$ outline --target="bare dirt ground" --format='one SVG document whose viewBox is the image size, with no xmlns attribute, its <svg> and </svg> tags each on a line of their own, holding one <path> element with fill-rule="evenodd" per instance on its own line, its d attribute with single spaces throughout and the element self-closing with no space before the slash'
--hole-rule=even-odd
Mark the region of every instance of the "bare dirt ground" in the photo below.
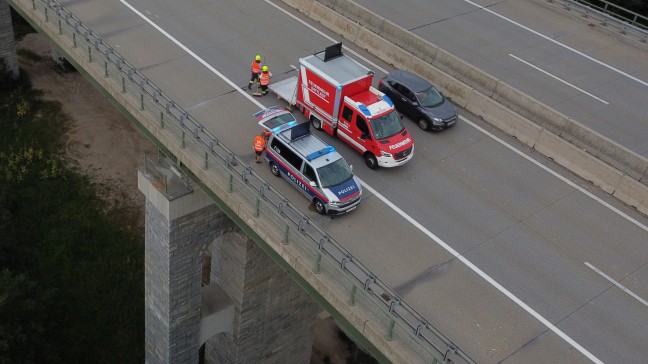
<svg viewBox="0 0 648 364">
<path fill-rule="evenodd" d="M 31 32 L 15 45 L 20 50 L 24 50 L 43 57 L 39 62 L 19 55 L 21 69 L 28 74 L 34 88 L 42 90 L 44 99 L 61 102 L 64 112 L 72 118 L 72 125 L 66 136 L 66 152 L 93 180 L 105 187 L 101 192 L 109 200 L 115 198 L 142 210 L 142 220 L 138 222 L 142 227 L 143 222 L 144 196 L 138 191 L 136 170 L 143 165 L 144 154 L 155 154 L 156 150 L 153 144 L 132 127 L 127 118 L 123 115 L 78 72 L 63 72 L 51 61 L 50 44 L 39 35 Z M 311 364 L 325 363 L 340 364 L 356 361 L 357 351 L 353 345 L 349 346 L 349 342 L 341 338 L 340 330 L 332 319 L 323 315 L 317 319 Z"/>
</svg>

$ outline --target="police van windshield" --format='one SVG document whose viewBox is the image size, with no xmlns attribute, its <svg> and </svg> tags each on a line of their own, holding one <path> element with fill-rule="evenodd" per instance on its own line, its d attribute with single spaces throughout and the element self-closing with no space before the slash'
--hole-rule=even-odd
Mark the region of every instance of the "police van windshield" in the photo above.
<svg viewBox="0 0 648 364">
<path fill-rule="evenodd" d="M 319 176 L 322 188 L 326 188 L 332 186 L 338 185 L 344 182 L 353 177 L 353 175 L 347 163 L 343 158 L 340 158 L 335 161 L 331 163 L 321 167 L 317 169 L 317 173 Z"/>
<path fill-rule="evenodd" d="M 400 118 L 397 112 L 392 112 L 385 115 L 370 121 L 374 136 L 377 140 L 384 139 L 388 138 L 401 132 L 405 129 Z"/>
</svg>

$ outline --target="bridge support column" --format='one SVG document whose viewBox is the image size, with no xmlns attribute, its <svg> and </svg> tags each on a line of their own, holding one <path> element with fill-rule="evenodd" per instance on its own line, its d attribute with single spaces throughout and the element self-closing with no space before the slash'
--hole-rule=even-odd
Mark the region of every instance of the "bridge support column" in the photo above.
<svg viewBox="0 0 648 364">
<path fill-rule="evenodd" d="M 318 306 L 303 289 L 256 244 L 240 230 L 220 236 L 212 247 L 212 282 L 217 282 L 234 302 L 235 310 L 233 334 L 220 334 L 207 341 L 205 349 L 205 363 L 306 363 L 310 362 L 314 332 L 314 326 Z"/>
<path fill-rule="evenodd" d="M 311 355 L 314 327 L 318 306 L 302 288 L 253 241 L 239 228 L 200 190 L 189 191 L 178 179 L 173 167 L 163 167 L 158 163 L 153 173 L 138 172 L 138 186 L 146 197 L 145 228 L 145 343 L 146 364 L 198 363 L 201 344 L 205 344 L 204 363 L 309 363 Z"/>
<path fill-rule="evenodd" d="M 10 8 L 9 4 L 4 0 L 0 0 L 0 63 L 3 62 L 10 77 L 17 79 L 19 75 L 19 69 L 15 45 L 14 34 L 12 24 Z"/>
<path fill-rule="evenodd" d="M 234 227 L 228 217 L 206 196 L 200 191 L 189 191 L 183 183 L 174 182 L 174 172 L 170 169 L 161 168 L 155 178 L 143 172 L 138 173 L 138 186 L 146 197 L 145 229 L 145 339 L 146 363 L 153 364 L 186 363 L 198 363 L 201 331 L 201 305 L 205 304 L 201 298 L 202 282 L 203 256 L 209 244 L 223 231 Z M 160 188 L 159 175 L 168 175 L 168 189 Z M 229 328 L 230 332 L 233 313 L 231 309 Z M 210 296 L 220 298 L 212 292 Z"/>
</svg>

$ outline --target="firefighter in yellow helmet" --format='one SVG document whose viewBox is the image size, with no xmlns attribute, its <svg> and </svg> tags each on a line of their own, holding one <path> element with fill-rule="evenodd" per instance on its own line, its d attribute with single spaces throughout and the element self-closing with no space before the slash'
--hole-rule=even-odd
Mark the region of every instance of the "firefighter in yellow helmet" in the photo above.
<svg viewBox="0 0 648 364">
<path fill-rule="evenodd" d="M 251 78 L 249 82 L 248 89 L 252 89 L 251 88 L 254 82 L 259 82 L 259 76 L 261 72 L 261 57 L 260 55 L 256 55 L 256 56 L 252 63 L 251 68 Z"/>
<path fill-rule="evenodd" d="M 269 71 L 268 66 L 264 65 L 262 68 L 262 72 L 259 76 L 259 80 L 262 92 L 262 96 L 265 96 L 268 92 L 268 86 L 270 82 L 270 77 L 271 79 L 272 75 Z"/>
</svg>

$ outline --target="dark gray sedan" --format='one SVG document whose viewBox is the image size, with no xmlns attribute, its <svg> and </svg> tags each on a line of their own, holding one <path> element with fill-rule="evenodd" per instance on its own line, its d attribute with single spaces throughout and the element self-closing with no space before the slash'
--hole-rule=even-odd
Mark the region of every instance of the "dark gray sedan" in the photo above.
<svg viewBox="0 0 648 364">
<path fill-rule="evenodd" d="M 458 114 L 454 105 L 449 101 L 432 85 L 426 80 L 412 73 L 401 70 L 396 70 L 391 72 L 379 81 L 379 90 L 391 98 L 396 108 L 402 113 L 412 120 L 416 121 L 421 129 L 428 130 L 442 130 L 455 124 L 457 119 Z"/>
</svg>

